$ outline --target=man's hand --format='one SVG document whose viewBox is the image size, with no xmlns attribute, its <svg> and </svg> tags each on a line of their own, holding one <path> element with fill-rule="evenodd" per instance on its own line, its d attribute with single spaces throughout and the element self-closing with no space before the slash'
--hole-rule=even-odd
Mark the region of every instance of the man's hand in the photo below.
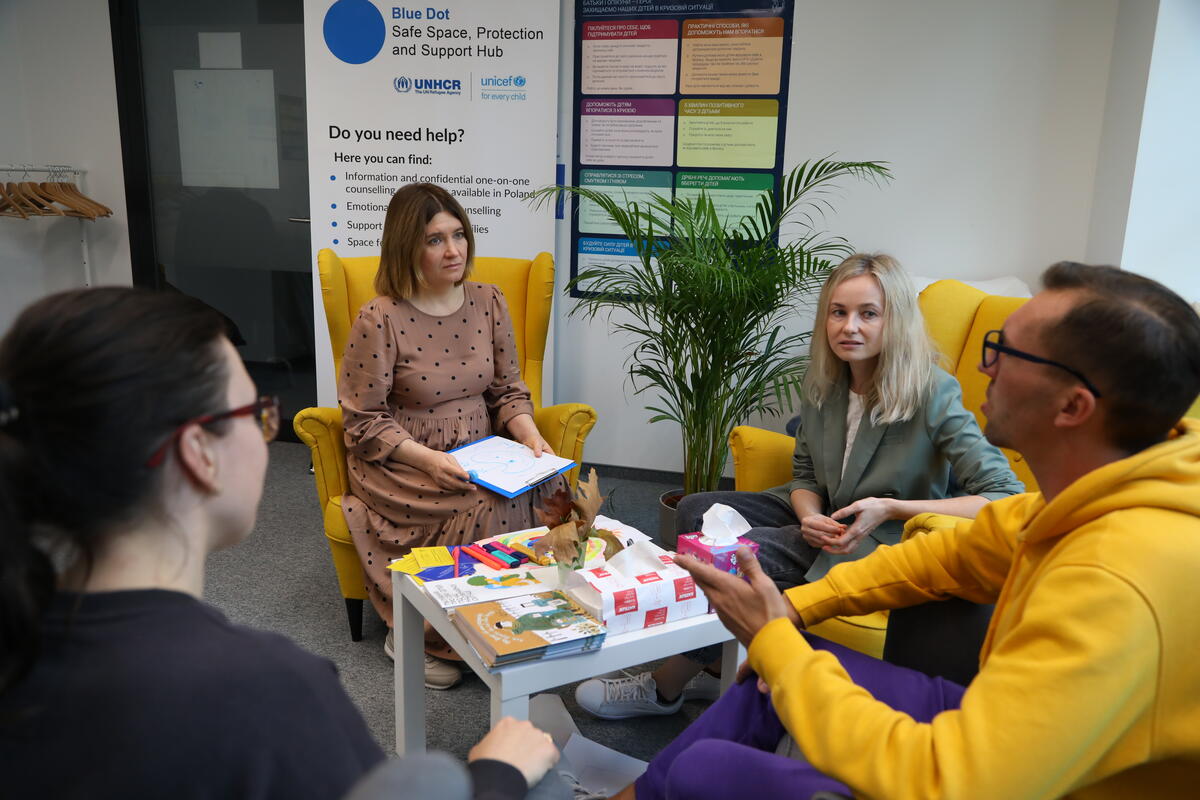
<svg viewBox="0 0 1200 800">
<path fill-rule="evenodd" d="M 747 579 L 745 580 L 686 555 L 676 555 L 675 563 L 689 572 L 705 593 L 724 625 L 744 646 L 748 647 L 758 631 L 773 619 L 783 617 L 799 623 L 799 615 L 762 570 L 750 548 L 740 547 L 737 552 L 738 562 Z"/>
<path fill-rule="evenodd" d="M 866 497 L 834 512 L 831 517 L 836 520 L 854 516 L 854 522 L 839 536 L 827 540 L 824 549 L 833 554 L 848 554 L 855 551 L 863 539 L 872 532 L 882 523 L 894 518 L 892 500 L 888 498 Z"/>
<path fill-rule="evenodd" d="M 735 682 L 740 684 L 752 677 L 757 678 L 757 687 L 760 693 L 765 694 L 770 694 L 770 688 L 762 678 L 756 675 L 748 660 L 742 662 L 739 667 L 735 677 Z"/>
</svg>

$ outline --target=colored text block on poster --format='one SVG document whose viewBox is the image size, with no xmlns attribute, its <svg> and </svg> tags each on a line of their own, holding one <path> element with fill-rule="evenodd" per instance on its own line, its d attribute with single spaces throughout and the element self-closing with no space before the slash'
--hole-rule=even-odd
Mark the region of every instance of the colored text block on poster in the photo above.
<svg viewBox="0 0 1200 800">
<path fill-rule="evenodd" d="M 674 94 L 677 75 L 678 22 L 674 20 L 607 20 L 587 23 L 583 26 L 581 52 L 581 91 L 585 94 Z"/>
<path fill-rule="evenodd" d="M 682 167 L 744 168 L 770 169 L 775 165 L 779 102 L 773 99 L 714 99 L 681 100 L 679 106 L 679 131 L 677 147 L 677 164 Z"/>
<path fill-rule="evenodd" d="M 685 94 L 746 94 L 771 95 L 779 92 L 781 79 L 784 21 L 778 17 L 684 20 L 680 73 L 680 93 Z"/>
<path fill-rule="evenodd" d="M 581 130 L 580 163 L 591 165 L 626 165 L 669 166 L 673 165 L 675 114 L 675 102 L 670 99 L 648 98 L 591 98 L 581 101 Z"/>
<path fill-rule="evenodd" d="M 703 191 L 712 201 L 725 228 L 736 227 L 744 217 L 754 215 L 757 203 L 763 193 L 774 189 L 774 175 L 767 173 L 715 173 L 681 172 L 676 175 L 676 199 L 697 199 Z"/>
<path fill-rule="evenodd" d="M 672 178 L 669 172 L 643 170 L 581 170 L 579 176 L 580 185 L 597 192 L 607 194 L 622 206 L 631 201 L 642 203 L 650 202 L 653 195 L 669 197 L 671 192 Z M 597 205 L 583 199 L 580 203 L 578 227 L 581 233 L 623 235 L 619 227 L 607 217 Z"/>
</svg>

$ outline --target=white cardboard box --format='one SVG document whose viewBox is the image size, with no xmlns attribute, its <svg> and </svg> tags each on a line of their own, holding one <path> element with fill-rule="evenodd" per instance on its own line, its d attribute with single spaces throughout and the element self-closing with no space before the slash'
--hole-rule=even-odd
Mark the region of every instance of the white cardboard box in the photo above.
<svg viewBox="0 0 1200 800">
<path fill-rule="evenodd" d="M 674 564 L 671 553 L 648 541 L 639 541 L 623 550 L 603 565 L 575 571 L 568 578 L 565 588 L 568 594 L 605 625 L 610 635 L 641 629 L 707 613 L 709 604 L 702 591 L 687 572 Z"/>
</svg>

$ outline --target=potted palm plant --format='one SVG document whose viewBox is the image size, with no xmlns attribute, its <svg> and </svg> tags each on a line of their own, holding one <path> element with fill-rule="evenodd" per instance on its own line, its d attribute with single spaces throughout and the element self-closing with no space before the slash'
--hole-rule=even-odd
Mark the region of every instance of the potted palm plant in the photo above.
<svg viewBox="0 0 1200 800">
<path fill-rule="evenodd" d="M 597 206 L 631 242 L 637 257 L 625 263 L 603 263 L 582 268 L 568 286 L 580 293 L 571 313 L 593 318 L 605 311 L 613 329 L 629 336 L 631 345 L 626 362 L 635 394 L 654 390 L 651 422 L 672 421 L 680 425 L 683 443 L 683 493 L 716 490 L 727 459 L 729 432 L 753 414 L 778 414 L 799 387 L 810 332 L 787 332 L 784 320 L 818 288 L 831 267 L 852 250 L 845 240 L 817 230 L 818 223 L 831 209 L 831 193 L 843 178 L 885 180 L 891 175 L 883 162 L 843 162 L 829 158 L 803 163 L 786 174 L 778 194 L 766 190 L 757 200 L 755 212 L 736 220 L 725 220 L 709 195 L 656 197 L 646 202 L 622 201 L 585 187 L 545 187 L 533 195 L 543 202 L 565 192 Z M 673 526 L 662 535 L 673 539 Z"/>
</svg>

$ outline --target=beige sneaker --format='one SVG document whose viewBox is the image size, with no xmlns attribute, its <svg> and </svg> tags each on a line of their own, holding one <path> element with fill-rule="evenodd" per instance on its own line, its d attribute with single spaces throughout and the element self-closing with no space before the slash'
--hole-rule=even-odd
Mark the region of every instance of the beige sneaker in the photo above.
<svg viewBox="0 0 1200 800">
<path fill-rule="evenodd" d="M 438 690 L 446 690 L 460 683 L 463 677 L 461 669 L 454 663 L 425 654 L 424 668 L 425 684 L 427 688 Z"/>
<path fill-rule="evenodd" d="M 463 677 L 461 668 L 452 662 L 437 658 L 426 653 L 424 657 L 424 668 L 425 686 L 430 689 L 441 690 L 449 689 L 461 682 Z M 384 650 L 387 656 L 394 660 L 394 632 L 389 629 L 384 644 Z"/>
</svg>

